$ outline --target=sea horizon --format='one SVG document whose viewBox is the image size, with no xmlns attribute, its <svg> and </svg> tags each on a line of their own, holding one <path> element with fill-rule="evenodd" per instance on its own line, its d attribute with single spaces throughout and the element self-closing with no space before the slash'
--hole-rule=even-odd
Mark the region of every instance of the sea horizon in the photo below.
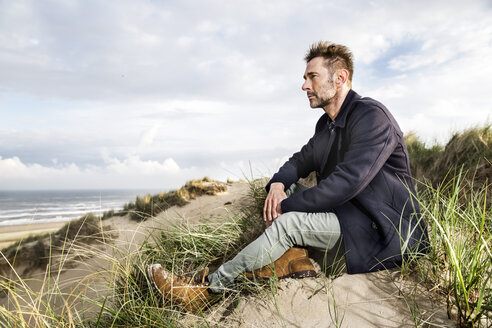
<svg viewBox="0 0 492 328">
<path fill-rule="evenodd" d="M 54 222 L 67 222 L 88 213 L 92 213 L 96 215 L 101 215 L 105 212 L 111 210 L 121 210 L 126 203 L 135 201 L 137 195 L 151 194 L 168 191 L 171 189 L 141 189 L 46 189 L 0 190 L 0 227 L 5 226 Z"/>
</svg>

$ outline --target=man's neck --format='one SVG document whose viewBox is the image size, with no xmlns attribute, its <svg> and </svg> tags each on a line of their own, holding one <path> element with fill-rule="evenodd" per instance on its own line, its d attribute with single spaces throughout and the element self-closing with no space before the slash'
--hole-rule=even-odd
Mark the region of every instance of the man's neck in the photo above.
<svg viewBox="0 0 492 328">
<path fill-rule="evenodd" d="M 350 90 L 350 88 L 341 88 L 330 103 L 330 104 L 324 107 L 323 108 L 326 113 L 333 121 L 336 118 L 348 93 Z"/>
</svg>

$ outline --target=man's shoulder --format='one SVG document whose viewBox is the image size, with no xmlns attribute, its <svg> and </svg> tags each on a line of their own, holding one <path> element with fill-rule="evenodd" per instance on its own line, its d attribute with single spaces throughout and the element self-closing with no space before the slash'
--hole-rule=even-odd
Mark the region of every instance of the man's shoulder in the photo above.
<svg viewBox="0 0 492 328">
<path fill-rule="evenodd" d="M 397 123 L 389 111 L 381 102 L 369 97 L 360 97 L 354 90 L 349 94 L 350 97 L 343 107 L 345 107 L 335 121 L 339 121 L 337 125 L 343 128 L 348 123 L 360 120 L 370 120 L 371 117 L 381 120 L 382 119 L 394 125 Z M 324 112 L 318 120 L 316 124 L 315 133 L 316 134 L 322 131 L 329 121 L 329 116 Z"/>
<path fill-rule="evenodd" d="M 388 111 L 386 107 L 379 101 L 369 97 L 361 97 L 359 98 L 354 100 L 354 104 L 353 109 L 366 109 L 379 110 Z"/>
<path fill-rule="evenodd" d="M 362 116 L 377 116 L 386 117 L 390 121 L 394 121 L 393 117 L 389 110 L 379 101 L 369 97 L 362 97 L 353 101 L 354 103 L 351 109 L 350 117 L 354 118 Z"/>
<path fill-rule="evenodd" d="M 352 109 L 349 121 L 361 120 L 368 121 L 372 120 L 376 121 L 380 124 L 388 124 L 392 126 L 397 130 L 397 134 L 402 134 L 398 124 L 393 116 L 389 110 L 380 102 L 372 98 L 368 97 L 362 97 L 354 101 L 355 103 Z"/>
</svg>

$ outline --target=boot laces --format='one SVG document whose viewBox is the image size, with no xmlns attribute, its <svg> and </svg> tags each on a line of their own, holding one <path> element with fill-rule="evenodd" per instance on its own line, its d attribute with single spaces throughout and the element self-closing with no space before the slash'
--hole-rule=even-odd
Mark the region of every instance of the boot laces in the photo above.
<svg viewBox="0 0 492 328">
<path fill-rule="evenodd" d="M 205 283 L 205 278 L 203 270 L 194 273 L 190 273 L 178 276 L 176 276 L 176 282 L 184 285 L 188 285 L 191 287 L 202 287 L 207 285 L 206 281 Z"/>
</svg>

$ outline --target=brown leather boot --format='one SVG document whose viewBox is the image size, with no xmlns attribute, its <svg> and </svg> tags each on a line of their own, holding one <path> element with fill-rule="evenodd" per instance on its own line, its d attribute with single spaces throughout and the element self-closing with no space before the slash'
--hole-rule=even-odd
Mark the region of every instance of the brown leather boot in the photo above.
<svg viewBox="0 0 492 328">
<path fill-rule="evenodd" d="M 196 312 L 204 309 L 214 297 L 208 292 L 208 283 L 205 279 L 209 272 L 208 268 L 198 271 L 193 277 L 175 275 L 165 269 L 159 264 L 153 264 L 148 266 L 147 270 L 149 279 L 157 290 L 162 294 L 167 301 L 171 302 L 171 304 L 179 306 L 190 312 Z"/>
<path fill-rule="evenodd" d="M 251 272 L 245 272 L 244 274 L 247 278 L 251 279 L 255 277 L 258 278 L 269 278 L 276 275 L 278 279 L 289 278 L 295 278 L 314 277 L 316 274 L 314 267 L 307 256 L 308 254 L 306 249 L 297 247 L 292 247 L 273 263 Z"/>
</svg>

